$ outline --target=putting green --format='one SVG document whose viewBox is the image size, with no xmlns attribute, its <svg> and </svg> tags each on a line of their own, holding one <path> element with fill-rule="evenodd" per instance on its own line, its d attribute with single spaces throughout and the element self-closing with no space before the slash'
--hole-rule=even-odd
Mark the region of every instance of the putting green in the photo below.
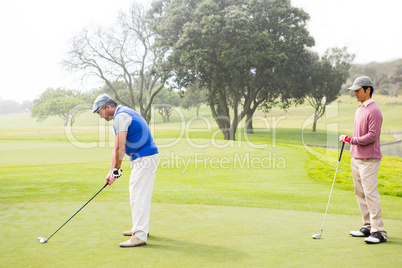
<svg viewBox="0 0 402 268">
<path fill-rule="evenodd" d="M 387 267 L 400 267 L 402 262 L 399 258 L 402 240 L 401 220 L 385 220 L 389 236 L 388 242 L 380 245 L 366 245 L 361 238 L 353 238 L 348 235 L 349 231 L 360 227 L 360 217 L 328 214 L 323 236 L 320 240 L 315 240 L 310 237 L 320 230 L 323 217 L 322 213 L 260 208 L 250 208 L 223 206 L 165 204 L 152 204 L 150 236 L 147 247 L 133 248 L 119 248 L 118 244 L 125 240 L 121 233 L 131 227 L 128 202 L 98 202 L 94 200 L 72 220 L 45 244 L 40 244 L 37 239 L 38 235 L 48 237 L 82 204 L 78 202 L 67 202 L 31 203 L 2 205 L 0 218 L 2 242 L 0 248 L 0 257 L 3 267 L 120 267 L 124 266 L 147 267 L 204 267 L 208 266 L 241 267 L 282 266 L 334 266 L 341 267 L 376 266 L 380 263 Z"/>
</svg>

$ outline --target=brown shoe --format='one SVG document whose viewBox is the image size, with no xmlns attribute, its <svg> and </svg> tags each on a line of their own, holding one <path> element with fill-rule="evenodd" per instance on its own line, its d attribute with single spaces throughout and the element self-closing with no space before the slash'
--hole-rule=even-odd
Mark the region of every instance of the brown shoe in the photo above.
<svg viewBox="0 0 402 268">
<path fill-rule="evenodd" d="M 133 232 L 131 231 L 124 231 L 123 234 L 125 236 L 132 236 L 133 234 Z M 149 233 L 147 235 L 149 238 Z"/>
<path fill-rule="evenodd" d="M 120 247 L 130 247 L 145 246 L 146 244 L 147 243 L 139 239 L 135 236 L 133 236 L 128 240 L 119 244 Z"/>
<path fill-rule="evenodd" d="M 125 236 L 130 236 L 130 238 L 133 234 L 133 232 L 131 231 L 124 231 L 123 234 Z"/>
</svg>

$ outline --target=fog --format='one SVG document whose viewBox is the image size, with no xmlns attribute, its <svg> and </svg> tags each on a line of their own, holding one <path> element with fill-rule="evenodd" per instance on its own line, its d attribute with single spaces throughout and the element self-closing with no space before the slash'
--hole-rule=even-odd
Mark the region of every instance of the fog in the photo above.
<svg viewBox="0 0 402 268">
<path fill-rule="evenodd" d="M 126 9 L 131 5 L 132 0 L 116 0 L 112 1 L 98 0 L 72 0 L 64 1 L 40 0 L 34 1 L 22 0 L 20 1 L 1 1 L 0 6 L 0 31 L 2 38 L 0 45 L 0 67 L 1 81 L 0 98 L 14 100 L 19 102 L 36 99 L 46 88 L 51 87 L 55 88 L 60 87 L 85 91 L 102 86 L 100 82 L 94 78 L 81 81 L 80 76 L 74 75 L 62 70 L 60 63 L 65 56 L 68 41 L 77 31 L 90 24 L 96 24 L 108 25 L 114 22 L 120 9 Z M 309 13 L 311 18 L 307 26 L 317 45 L 312 49 L 322 54 L 327 48 L 347 46 L 349 52 L 356 54 L 355 63 L 384 62 L 402 58 L 402 52 L 400 48 L 402 41 L 402 36 L 400 32 L 402 25 L 399 15 L 402 5 L 399 1 L 391 0 L 376 1 L 372 0 L 341 0 L 327 1 L 305 0 L 292 0 L 292 5 L 303 9 Z"/>
</svg>

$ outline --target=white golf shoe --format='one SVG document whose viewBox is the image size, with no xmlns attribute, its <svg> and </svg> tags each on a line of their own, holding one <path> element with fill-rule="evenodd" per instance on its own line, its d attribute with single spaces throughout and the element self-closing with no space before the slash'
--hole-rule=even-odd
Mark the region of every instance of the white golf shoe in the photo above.
<svg viewBox="0 0 402 268">
<path fill-rule="evenodd" d="M 362 228 L 358 231 L 351 231 L 350 234 L 351 236 L 356 237 L 366 237 L 370 236 L 370 230 L 367 230 L 369 229 L 362 227 L 364 228 Z"/>
<path fill-rule="evenodd" d="M 364 241 L 369 244 L 376 244 L 384 242 L 386 242 L 387 237 L 382 234 L 378 232 L 373 232 L 369 237 L 365 238 L 365 240 Z"/>
</svg>

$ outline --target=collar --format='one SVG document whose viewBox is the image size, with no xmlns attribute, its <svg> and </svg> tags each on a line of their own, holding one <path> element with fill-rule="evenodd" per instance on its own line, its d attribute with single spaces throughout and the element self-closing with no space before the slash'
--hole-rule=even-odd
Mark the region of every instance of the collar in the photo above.
<svg viewBox="0 0 402 268">
<path fill-rule="evenodd" d="M 113 119 L 116 115 L 117 110 L 123 105 L 118 105 L 115 110 L 114 113 Z"/>
<path fill-rule="evenodd" d="M 362 103 L 359 107 L 363 106 L 366 107 L 371 103 L 374 102 L 372 98 L 369 99 Z"/>
</svg>

